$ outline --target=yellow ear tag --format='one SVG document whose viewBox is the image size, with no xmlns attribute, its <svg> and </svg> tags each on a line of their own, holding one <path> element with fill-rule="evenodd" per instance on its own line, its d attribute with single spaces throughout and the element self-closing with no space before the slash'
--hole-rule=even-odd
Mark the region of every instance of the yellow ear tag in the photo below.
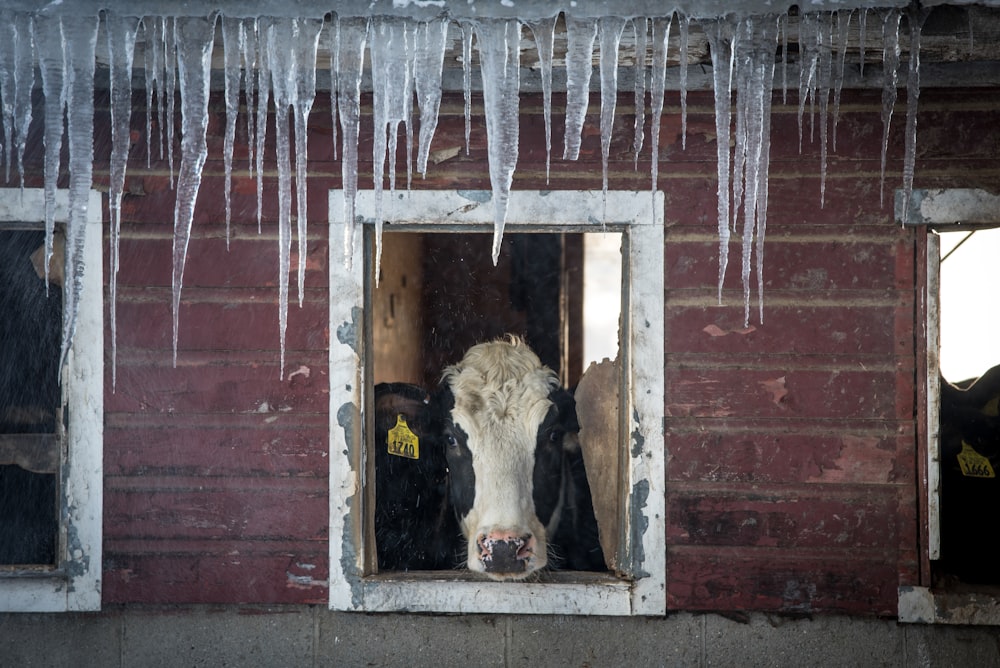
<svg viewBox="0 0 1000 668">
<path fill-rule="evenodd" d="M 967 477 L 988 478 L 995 478 L 995 473 L 989 459 L 976 452 L 970 445 L 963 440 L 962 443 L 962 450 L 957 456 L 963 476 Z"/>
<path fill-rule="evenodd" d="M 419 438 L 409 428 L 403 415 L 399 413 L 396 425 L 388 431 L 388 453 L 392 455 L 413 459 L 419 459 Z"/>
</svg>

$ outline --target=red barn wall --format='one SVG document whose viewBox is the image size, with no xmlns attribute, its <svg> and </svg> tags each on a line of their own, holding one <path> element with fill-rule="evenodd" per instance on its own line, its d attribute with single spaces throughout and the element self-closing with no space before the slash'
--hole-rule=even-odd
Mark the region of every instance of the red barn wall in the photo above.
<svg viewBox="0 0 1000 668">
<path fill-rule="evenodd" d="M 795 94 L 785 106 L 775 94 L 766 252 L 764 320 L 744 329 L 738 243 L 732 249 L 723 306 L 717 306 L 716 147 L 711 92 L 689 94 L 687 149 L 682 151 L 678 97 L 670 92 L 661 129 L 660 187 L 666 194 L 666 314 L 667 580 L 669 609 L 895 614 L 897 586 L 921 584 L 917 458 L 920 258 L 923 231 L 903 230 L 892 221 L 892 192 L 901 182 L 903 102 L 898 106 L 890 137 L 884 205 L 879 198 L 880 93 L 844 91 L 836 152 L 831 146 L 824 207 L 820 206 L 820 147 L 807 135 L 799 152 Z M 171 253 L 174 198 L 166 160 L 154 149 L 151 169 L 146 169 L 144 96 L 137 95 L 124 209 L 117 308 L 117 386 L 112 388 L 109 328 L 105 434 L 104 602 L 325 603 L 327 596 L 327 299 L 327 190 L 340 187 L 340 162 L 332 157 L 329 99 L 321 94 L 312 112 L 309 142 L 309 250 L 303 308 L 290 307 L 284 381 L 278 378 L 276 179 L 269 128 L 262 234 L 257 232 L 255 182 L 247 177 L 245 127 L 240 120 L 236 146 L 231 242 L 226 250 L 222 149 L 224 103 L 212 98 L 209 149 L 185 274 L 176 369 L 171 360 Z M 952 90 L 922 92 L 916 186 L 995 188 L 1000 140 L 1000 92 L 996 91 Z M 563 96 L 555 95 L 552 177 L 546 186 L 541 96 L 522 95 L 517 189 L 600 189 L 599 98 L 593 97 L 579 162 L 561 161 Z M 413 177 L 416 188 L 489 189 L 485 129 L 481 106 L 474 106 L 472 149 L 429 168 L 427 178 Z M 612 145 L 610 188 L 649 189 L 649 129 L 637 169 L 633 169 L 631 97 L 621 95 Z M 464 146 L 462 95 L 446 95 L 433 149 Z M 98 102 L 95 182 L 106 187 L 109 140 L 107 104 Z M 371 106 L 362 120 L 361 187 L 371 187 Z M 30 182 L 40 183 L 41 155 L 32 154 Z"/>
</svg>

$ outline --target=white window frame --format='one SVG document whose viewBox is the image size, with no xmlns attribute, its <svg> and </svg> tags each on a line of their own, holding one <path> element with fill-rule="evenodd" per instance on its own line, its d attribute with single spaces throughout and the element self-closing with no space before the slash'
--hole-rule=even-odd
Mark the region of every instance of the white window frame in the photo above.
<svg viewBox="0 0 1000 668">
<path fill-rule="evenodd" d="M 345 259 L 345 243 L 352 231 L 345 218 L 344 191 L 332 190 L 329 197 L 330 381 L 330 591 L 329 608 L 340 610 L 480 613 L 634 615 L 663 615 L 666 609 L 664 394 L 664 325 L 663 192 L 609 191 L 604 202 L 601 191 L 514 191 L 510 197 L 505 231 L 625 231 L 630 242 L 623 256 L 628 282 L 623 301 L 625 386 L 623 392 L 628 442 L 620 445 L 628 460 L 624 500 L 625 543 L 620 566 L 631 577 L 568 573 L 552 582 L 496 582 L 468 573 L 431 578 L 398 574 L 369 575 L 365 574 L 363 488 L 365 347 L 364 314 L 364 264 L 362 234 L 356 234 L 349 263 Z M 413 191 L 395 196 L 384 195 L 384 216 L 396 226 L 413 228 L 449 226 L 478 231 L 493 229 L 493 201 L 487 191 Z M 358 228 L 374 223 L 368 217 L 376 209 L 373 191 L 361 191 L 357 197 Z"/>
<path fill-rule="evenodd" d="M 52 612 L 101 610 L 101 596 L 103 493 L 103 432 L 104 364 L 102 228 L 102 205 L 100 192 L 89 191 L 85 232 L 85 265 L 76 334 L 61 380 L 68 419 L 65 442 L 59 476 L 60 536 L 56 568 L 13 572 L 0 571 L 0 612 Z M 0 230 L 8 222 L 43 222 L 44 190 L 8 188 L 0 190 Z M 68 190 L 56 192 L 56 223 L 68 222 L 69 201 Z"/>
<path fill-rule="evenodd" d="M 928 231 L 926 249 L 926 283 L 923 287 L 926 316 L 923 333 L 927 350 L 925 387 L 926 397 L 926 487 L 922 490 L 927 496 L 927 545 L 921 545 L 924 558 L 935 560 L 940 559 L 940 386 L 939 363 L 940 331 L 940 241 L 937 234 Z M 898 618 L 900 622 L 952 624 L 1000 625 L 1000 595 L 967 587 L 961 593 L 920 586 L 905 586 L 898 589 Z M 910 200 L 906 220 L 906 225 L 937 227 L 966 224 L 990 224 L 1000 222 L 1000 195 L 976 189 L 951 188 L 915 190 Z M 895 193 L 895 218 L 902 224 L 906 194 L 900 190 Z"/>
</svg>

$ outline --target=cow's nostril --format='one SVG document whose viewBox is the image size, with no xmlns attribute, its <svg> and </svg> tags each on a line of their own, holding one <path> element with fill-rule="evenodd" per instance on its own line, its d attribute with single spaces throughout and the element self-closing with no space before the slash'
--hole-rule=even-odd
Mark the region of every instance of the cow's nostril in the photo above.
<svg viewBox="0 0 1000 668">
<path fill-rule="evenodd" d="M 521 537 L 520 542 L 521 543 L 517 552 L 517 557 L 520 561 L 532 557 L 533 555 L 535 542 L 531 534 L 527 534 Z"/>
<path fill-rule="evenodd" d="M 535 539 L 530 533 L 519 536 L 511 532 L 492 532 L 488 535 L 480 535 L 477 541 L 477 546 L 484 569 L 488 572 L 495 573 L 519 573 L 527 570 L 528 562 L 534 557 Z"/>
</svg>

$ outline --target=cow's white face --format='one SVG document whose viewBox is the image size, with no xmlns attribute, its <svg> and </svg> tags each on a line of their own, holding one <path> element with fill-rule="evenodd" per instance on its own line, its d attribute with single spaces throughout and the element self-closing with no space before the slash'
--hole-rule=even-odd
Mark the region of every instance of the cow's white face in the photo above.
<svg viewBox="0 0 1000 668">
<path fill-rule="evenodd" d="M 524 343 L 515 339 L 473 346 L 460 363 L 445 370 L 443 383 L 451 405 L 445 407 L 444 431 L 451 482 L 451 496 L 467 545 L 467 568 L 498 580 L 521 579 L 547 565 L 548 534 L 557 523 L 562 503 L 563 468 L 562 434 L 550 395 L 558 388 L 558 379 Z"/>
</svg>

